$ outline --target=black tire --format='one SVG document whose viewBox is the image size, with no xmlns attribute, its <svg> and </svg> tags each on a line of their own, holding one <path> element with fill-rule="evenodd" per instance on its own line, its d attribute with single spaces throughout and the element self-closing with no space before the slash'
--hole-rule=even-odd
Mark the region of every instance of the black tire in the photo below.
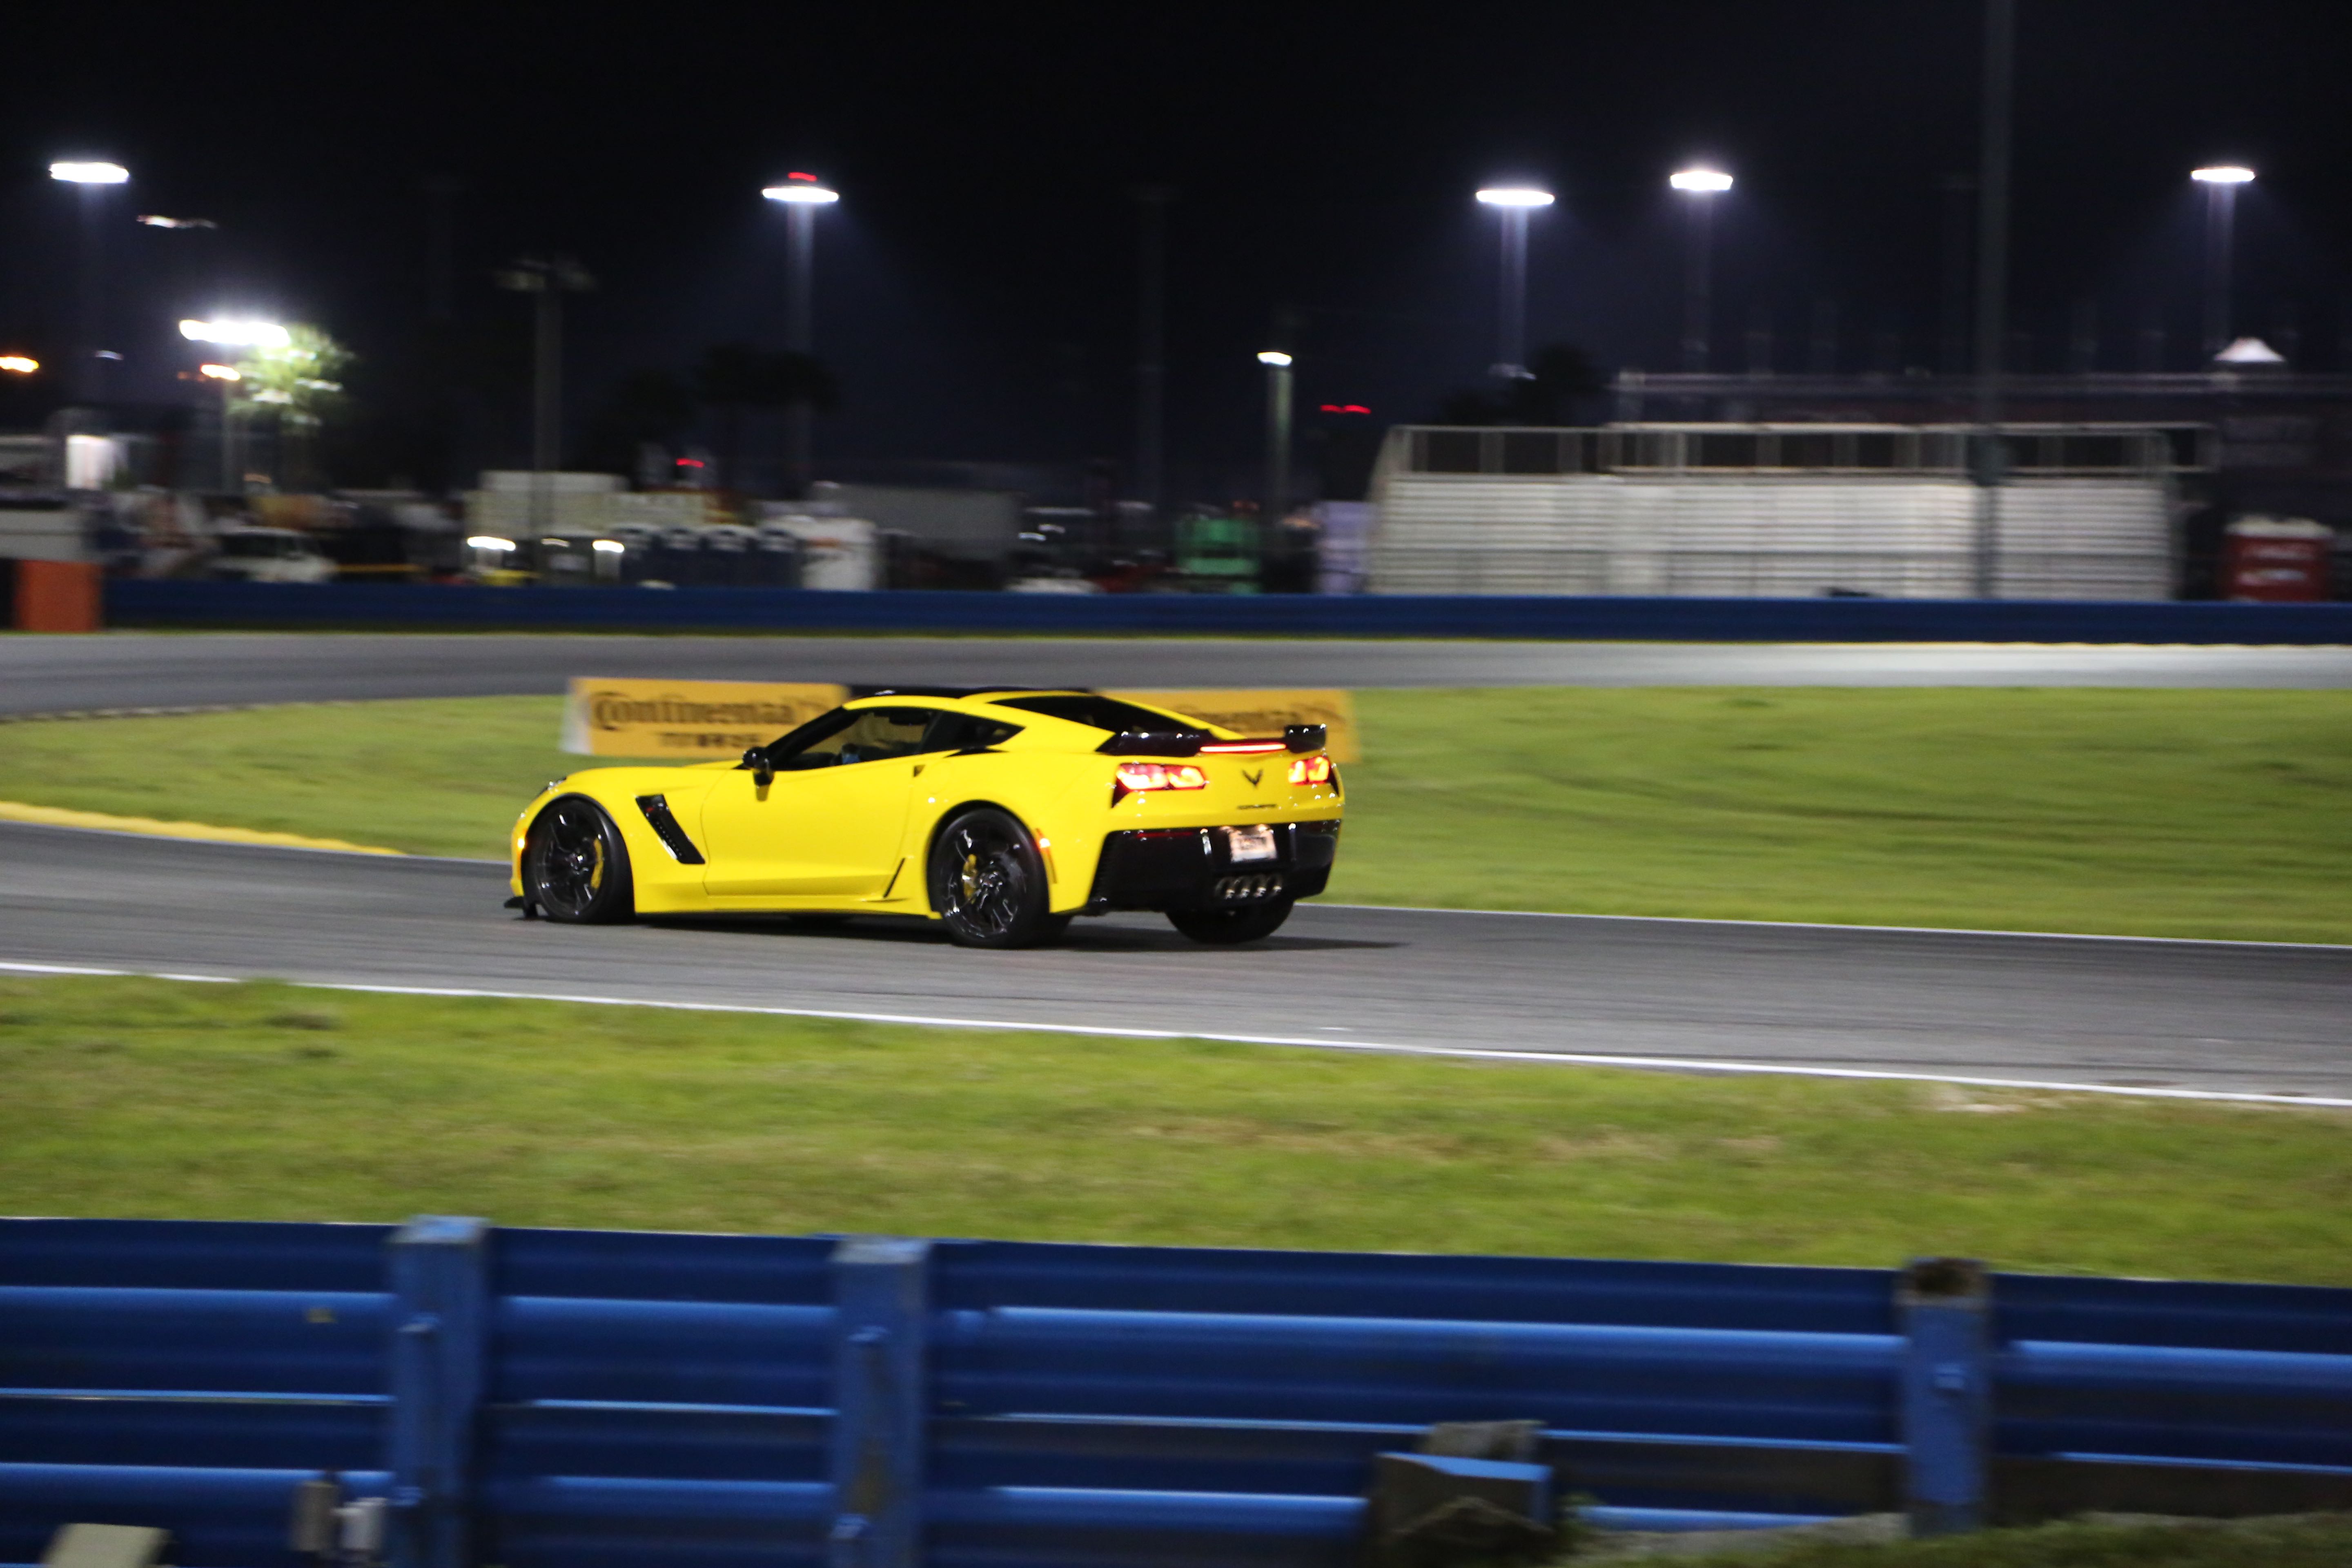
<svg viewBox="0 0 2352 1568">
<path fill-rule="evenodd" d="M 930 902 L 953 942 L 962 946 L 1000 950 L 1027 947 L 1058 934 L 1067 922 L 1051 915 L 1045 873 L 1032 836 L 1010 815 L 991 807 L 975 807 L 957 814 L 935 838 L 927 872 Z"/>
<path fill-rule="evenodd" d="M 1296 901 L 1286 899 L 1230 909 L 1167 911 L 1167 918 L 1181 934 L 1198 942 L 1219 945 L 1238 944 L 1260 940 L 1273 933 L 1287 920 Z"/>
<path fill-rule="evenodd" d="M 604 809 L 584 796 L 565 796 L 551 804 L 534 821 L 527 837 L 522 869 L 526 898 L 549 919 L 568 923 L 614 923 L 634 916 L 633 879 L 626 848 L 617 826 Z"/>
</svg>

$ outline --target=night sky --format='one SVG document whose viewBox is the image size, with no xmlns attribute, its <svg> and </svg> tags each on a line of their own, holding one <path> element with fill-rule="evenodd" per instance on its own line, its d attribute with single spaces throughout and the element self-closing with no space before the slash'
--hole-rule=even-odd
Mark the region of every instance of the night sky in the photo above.
<svg viewBox="0 0 2352 1568">
<path fill-rule="evenodd" d="M 844 406 L 820 425 L 819 458 L 1123 461 L 1131 452 L 1137 184 L 1170 185 L 1171 500 L 1216 499 L 1249 486 L 1260 408 L 1255 353 L 1291 311 L 1303 402 L 1367 404 L 1381 423 L 1422 418 L 1492 360 L 1496 237 L 1472 190 L 1504 174 L 1544 181 L 1562 199 L 1533 223 L 1529 338 L 1580 345 L 1603 367 L 1676 368 L 1682 237 L 1666 173 L 1702 157 L 1738 176 L 1717 221 L 1717 365 L 1747 368 L 1751 330 L 1769 327 L 1779 368 L 1803 369 L 1824 300 L 1834 309 L 1841 368 L 1942 363 L 1948 176 L 1973 170 L 1980 10 L 1974 0 L 1822 0 L 1800 5 L 1052 7 L 56 5 L 14 18 L 0 128 L 0 345 L 58 359 L 72 339 L 75 195 L 44 175 L 53 156 L 105 155 L 132 169 L 108 228 L 110 337 L 125 400 L 188 400 L 179 316 L 248 312 L 320 323 L 360 352 L 352 386 L 386 432 L 357 462 L 406 472 L 433 464 L 396 426 L 418 400 L 434 179 L 455 179 L 455 331 L 467 340 L 467 462 L 513 462 L 524 439 L 522 301 L 489 286 L 496 265 L 534 247 L 575 253 L 603 284 L 572 311 L 574 427 L 632 368 L 686 369 L 713 342 L 782 342 L 783 216 L 757 192 L 789 169 L 814 170 L 845 193 L 820 218 L 817 350 L 840 376 Z M 2095 308 L 2107 368 L 2139 368 L 2150 324 L 2168 329 L 2167 368 L 2189 369 L 2199 294 L 2193 164 L 2242 160 L 2263 174 L 2239 205 L 2241 329 L 2284 337 L 2302 368 L 2352 371 L 2352 132 L 2341 4 L 2021 0 L 2015 292 L 2033 368 L 2058 369 L 2076 312 Z M 214 232 L 135 227 L 146 212 L 215 219 Z"/>
</svg>

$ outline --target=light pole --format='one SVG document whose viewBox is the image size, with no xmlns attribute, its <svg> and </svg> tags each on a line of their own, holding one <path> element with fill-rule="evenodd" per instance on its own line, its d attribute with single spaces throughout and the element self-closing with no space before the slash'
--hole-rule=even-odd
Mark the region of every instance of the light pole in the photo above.
<svg viewBox="0 0 2352 1568">
<path fill-rule="evenodd" d="M 233 408 L 234 386 L 243 379 L 241 372 L 233 366 L 207 363 L 199 366 L 199 375 L 216 384 L 220 393 L 220 442 L 219 463 L 220 489 L 224 495 L 242 490 L 241 479 L 237 479 L 234 440 Z"/>
<path fill-rule="evenodd" d="M 182 320 L 178 330 L 186 340 L 217 346 L 281 348 L 290 345 L 290 333 L 283 325 L 273 322 L 224 319 L 216 320 Z M 243 494 L 244 480 L 236 457 L 234 416 L 235 387 L 243 380 L 242 372 L 226 364 L 208 363 L 199 366 L 199 375 L 218 384 L 220 392 L 220 490 L 226 494 Z"/>
<path fill-rule="evenodd" d="M 1287 511 L 1290 485 L 1290 458 L 1293 396 L 1293 355 L 1280 350 L 1268 350 L 1258 353 L 1257 361 L 1266 368 L 1266 431 L 1265 523 L 1269 529 L 1278 526 Z"/>
<path fill-rule="evenodd" d="M 1175 195 L 1168 186 L 1141 186 L 1133 193 L 1139 210 L 1139 266 L 1136 432 L 1134 492 L 1156 521 L 1163 506 L 1165 452 L 1164 436 L 1166 232 L 1166 209 Z"/>
<path fill-rule="evenodd" d="M 2206 195 L 2206 234 L 2203 357 L 2209 361 L 2231 342 L 2232 246 L 2235 199 L 2238 188 L 2255 180 L 2255 172 L 2242 166 L 2218 165 L 2193 170 L 2190 178 L 2204 187 Z"/>
<path fill-rule="evenodd" d="M 1688 228 L 1683 354 L 1685 371 L 1696 373 L 1708 369 L 1711 347 L 1711 235 L 1714 197 L 1732 188 L 1734 182 L 1729 174 L 1702 166 L 1675 171 L 1669 178 L 1670 187 L 1685 195 Z"/>
<path fill-rule="evenodd" d="M 814 224 L 817 209 L 839 202 L 839 195 L 807 173 L 791 172 L 782 184 L 762 189 L 762 197 L 786 205 L 789 222 L 791 289 L 788 300 L 787 347 L 802 356 L 813 355 Z M 805 495 L 812 478 L 813 408 L 805 398 L 788 406 L 788 456 L 795 494 Z"/>
<path fill-rule="evenodd" d="M 2016 0 L 1986 0 L 1979 183 L 1979 213 L 1976 311 L 1977 345 L 1978 501 L 1973 553 L 1973 591 L 1978 598 L 1993 598 L 1997 590 L 2000 489 L 2006 475 L 2007 453 L 2000 432 L 2006 321 Z"/>
<path fill-rule="evenodd" d="M 552 474 L 560 459 L 561 423 L 561 300 L 562 293 L 593 289 L 594 279 L 572 258 L 562 256 L 524 258 L 497 275 L 496 282 L 504 289 L 534 296 L 534 357 L 532 522 L 542 535 L 552 522 Z"/>
<path fill-rule="evenodd" d="M 80 342 L 75 353 L 74 395 L 81 402 L 91 405 L 103 399 L 103 280 L 102 224 L 105 189 L 129 182 L 129 172 L 118 163 L 93 160 L 60 160 L 48 164 L 50 178 L 79 187 L 81 253 Z"/>
<path fill-rule="evenodd" d="M 1498 311 L 1497 354 L 1489 373 L 1506 381 L 1529 378 L 1525 364 L 1526 268 L 1528 220 L 1530 211 L 1553 205 L 1555 198 L 1549 192 L 1529 186 L 1496 186 L 1478 190 L 1476 201 L 1497 210 L 1502 221 L 1501 276 Z"/>
</svg>

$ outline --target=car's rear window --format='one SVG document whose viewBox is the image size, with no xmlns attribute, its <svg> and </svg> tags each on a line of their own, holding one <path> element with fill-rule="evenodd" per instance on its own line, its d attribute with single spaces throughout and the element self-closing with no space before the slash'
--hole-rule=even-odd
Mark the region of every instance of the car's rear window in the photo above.
<svg viewBox="0 0 2352 1568">
<path fill-rule="evenodd" d="M 1103 730 L 1113 733 L 1132 731 L 1158 733 L 1205 733 L 1199 727 L 1119 700 L 1097 694 L 1071 694 L 992 699 L 994 706 L 1022 710 Z"/>
</svg>

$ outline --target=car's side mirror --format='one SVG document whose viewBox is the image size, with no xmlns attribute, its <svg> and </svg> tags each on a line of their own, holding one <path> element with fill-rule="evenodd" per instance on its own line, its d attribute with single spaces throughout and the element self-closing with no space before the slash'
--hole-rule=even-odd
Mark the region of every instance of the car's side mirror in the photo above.
<svg viewBox="0 0 2352 1568">
<path fill-rule="evenodd" d="M 755 786 L 765 790 L 773 782 L 774 769 L 764 748 L 755 746 L 745 750 L 740 766 L 752 772 Z"/>
</svg>

